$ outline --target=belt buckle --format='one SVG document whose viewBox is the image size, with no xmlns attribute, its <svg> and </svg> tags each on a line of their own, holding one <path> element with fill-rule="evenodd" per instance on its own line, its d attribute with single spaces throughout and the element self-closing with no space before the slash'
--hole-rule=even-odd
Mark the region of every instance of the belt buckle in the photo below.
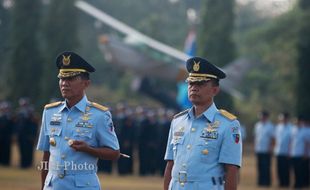
<svg viewBox="0 0 310 190">
<path fill-rule="evenodd" d="M 180 171 L 179 174 L 178 179 L 179 183 L 183 184 L 187 182 L 187 172 L 185 171 Z"/>
</svg>

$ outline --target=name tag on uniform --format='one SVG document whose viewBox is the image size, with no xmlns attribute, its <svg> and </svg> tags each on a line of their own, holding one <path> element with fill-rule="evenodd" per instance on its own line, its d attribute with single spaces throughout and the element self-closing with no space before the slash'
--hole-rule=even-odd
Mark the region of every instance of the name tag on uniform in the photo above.
<svg viewBox="0 0 310 190">
<path fill-rule="evenodd" d="M 60 125 L 62 123 L 59 121 L 50 121 L 50 125 Z"/>
<path fill-rule="evenodd" d="M 208 131 L 204 130 L 201 135 L 200 137 L 202 138 L 213 139 L 217 139 L 218 137 L 218 132 L 216 131 Z"/>
<path fill-rule="evenodd" d="M 77 127 L 90 128 L 92 128 L 94 126 L 88 122 L 79 122 L 74 126 Z"/>
<path fill-rule="evenodd" d="M 178 136 L 184 136 L 184 132 L 180 131 L 176 131 L 178 132 L 174 132 L 174 136 L 180 137 Z"/>
</svg>

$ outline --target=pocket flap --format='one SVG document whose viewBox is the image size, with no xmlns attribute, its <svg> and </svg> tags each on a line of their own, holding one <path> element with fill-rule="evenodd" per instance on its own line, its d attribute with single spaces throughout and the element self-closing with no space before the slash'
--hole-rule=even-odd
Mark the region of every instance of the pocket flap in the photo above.
<svg viewBox="0 0 310 190">
<path fill-rule="evenodd" d="M 48 135 L 53 136 L 60 136 L 62 129 L 61 127 L 50 127 L 48 130 Z"/>
<path fill-rule="evenodd" d="M 97 178 L 96 174 L 85 174 L 83 175 L 75 175 L 75 183 L 76 187 L 95 187 L 99 186 L 98 178 Z"/>
</svg>

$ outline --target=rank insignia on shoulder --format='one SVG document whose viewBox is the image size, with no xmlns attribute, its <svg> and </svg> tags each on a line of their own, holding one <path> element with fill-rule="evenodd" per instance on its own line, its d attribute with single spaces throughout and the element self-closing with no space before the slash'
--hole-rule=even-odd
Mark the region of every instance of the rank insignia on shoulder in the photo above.
<svg viewBox="0 0 310 190">
<path fill-rule="evenodd" d="M 230 120 L 234 120 L 238 118 L 234 115 L 225 110 L 221 109 L 222 110 L 219 110 L 221 114 L 225 117 Z"/>
<path fill-rule="evenodd" d="M 90 105 L 100 110 L 104 111 L 108 111 L 108 107 L 106 107 L 94 102 L 90 102 Z"/>
<path fill-rule="evenodd" d="M 57 101 L 59 102 L 55 102 L 48 104 L 47 103 L 44 107 L 44 109 L 53 108 L 51 107 L 56 107 L 62 104 L 62 101 Z"/>
<path fill-rule="evenodd" d="M 189 109 L 185 110 L 173 116 L 173 120 L 174 119 L 187 113 L 188 113 Z"/>
</svg>

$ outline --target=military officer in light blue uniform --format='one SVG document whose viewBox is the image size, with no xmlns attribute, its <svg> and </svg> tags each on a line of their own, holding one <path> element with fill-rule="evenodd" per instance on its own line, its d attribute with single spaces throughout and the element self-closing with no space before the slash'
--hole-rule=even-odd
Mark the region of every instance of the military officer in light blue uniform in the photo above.
<svg viewBox="0 0 310 190">
<path fill-rule="evenodd" d="M 237 189 L 238 171 L 241 166 L 242 154 L 242 145 L 240 129 L 240 125 L 235 116 L 224 110 L 219 110 L 214 103 L 213 98 L 219 93 L 219 80 L 226 77 L 225 73 L 205 59 L 198 57 L 188 59 L 186 64 L 189 75 L 187 79 L 188 85 L 188 97 L 194 106 L 190 109 L 175 115 L 172 121 L 168 139 L 165 157 L 167 163 L 164 178 L 164 190 L 189 190 L 193 189 L 198 190 L 220 190 L 225 189 L 233 190 Z"/>
<path fill-rule="evenodd" d="M 279 185 L 279 187 L 289 187 L 290 185 L 290 161 L 289 150 L 291 139 L 292 128 L 293 126 L 290 122 L 289 114 L 288 112 L 284 112 L 280 114 L 279 114 L 278 118 L 279 122 L 276 127 L 275 130 L 275 141 L 274 154 L 276 155 L 277 165 L 277 174 Z"/>
<path fill-rule="evenodd" d="M 254 128 L 255 144 L 255 151 L 257 159 L 257 180 L 258 186 L 262 186 L 267 187 L 271 185 L 271 160 L 274 143 L 274 126 L 270 120 L 269 119 L 269 112 L 265 110 L 262 110 L 259 116 L 260 121 L 256 123 Z"/>
<path fill-rule="evenodd" d="M 96 71 L 93 67 L 77 54 L 73 52 L 63 52 L 57 57 L 56 62 L 59 72 L 59 85 L 61 93 L 66 101 L 53 103 L 46 105 L 43 112 L 41 129 L 37 149 L 44 152 L 42 162 L 38 167 L 41 171 L 42 185 L 42 189 L 47 190 L 72 190 L 77 189 L 100 190 L 100 184 L 96 174 L 97 170 L 97 161 L 99 157 L 101 159 L 114 160 L 118 159 L 120 154 L 118 140 L 114 130 L 111 115 L 107 108 L 96 103 L 88 101 L 84 91 L 90 85 L 89 72 Z"/>
</svg>

